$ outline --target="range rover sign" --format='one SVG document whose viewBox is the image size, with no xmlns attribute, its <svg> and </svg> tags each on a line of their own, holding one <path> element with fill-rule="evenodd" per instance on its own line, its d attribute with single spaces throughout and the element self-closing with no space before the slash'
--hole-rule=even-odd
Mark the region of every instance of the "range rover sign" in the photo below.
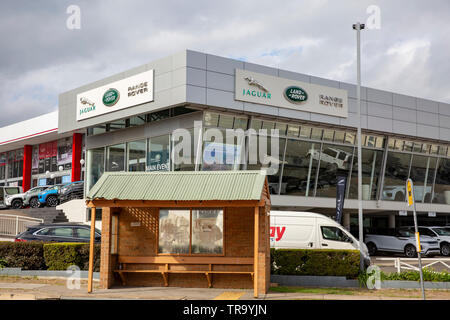
<svg viewBox="0 0 450 320">
<path fill-rule="evenodd" d="M 282 108 L 346 118 L 348 115 L 348 102 L 347 91 L 342 89 L 309 83 L 255 72 L 241 69 L 235 69 L 235 100 L 251 103 L 258 105 L 267 105 Z M 265 92 L 261 87 L 257 84 L 263 85 Z"/>
<path fill-rule="evenodd" d="M 78 94 L 77 101 L 76 119 L 79 121 L 119 110 L 139 105 L 150 102 L 154 100 L 153 89 L 154 70 L 149 70 L 130 77 L 101 86 Z"/>
</svg>

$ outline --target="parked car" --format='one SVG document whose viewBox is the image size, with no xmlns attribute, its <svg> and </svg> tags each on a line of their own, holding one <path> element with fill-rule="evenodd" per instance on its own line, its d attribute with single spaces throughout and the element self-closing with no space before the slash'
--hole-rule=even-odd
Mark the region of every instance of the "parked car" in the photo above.
<svg viewBox="0 0 450 320">
<path fill-rule="evenodd" d="M 50 185 L 45 185 L 47 186 L 41 186 L 33 188 L 27 191 L 23 199 L 23 207 L 29 206 L 32 208 L 37 208 L 41 206 L 41 203 L 39 202 L 38 195 L 39 193 L 48 189 L 49 188 L 54 187 Z"/>
<path fill-rule="evenodd" d="M 359 241 L 355 238 L 339 224 L 335 221 L 324 215 L 310 212 L 272 211 L 270 212 L 270 244 L 271 248 L 295 249 L 348 249 L 359 250 L 362 254 L 364 258 L 366 266 L 370 265 L 370 258 L 367 248 L 364 244 L 360 251 Z"/>
<path fill-rule="evenodd" d="M 385 252 L 402 253 L 409 258 L 417 257 L 415 234 L 407 227 L 403 227 L 396 229 L 389 229 L 384 232 L 379 232 L 382 234 L 367 234 L 365 238 L 365 242 L 368 248 L 369 254 L 372 256 L 379 252 Z M 427 235 L 420 235 L 421 252 L 425 255 L 439 254 L 440 252 L 439 244 L 437 240 Z"/>
<path fill-rule="evenodd" d="M 332 171 L 336 171 L 337 169 L 341 169 L 345 170 L 349 169 L 349 166 L 352 161 L 352 154 L 342 150 L 336 148 L 326 147 L 321 154 L 320 150 L 312 149 L 308 150 L 307 157 L 312 156 L 314 160 L 319 160 L 331 164 Z"/>
<path fill-rule="evenodd" d="M 422 235 L 426 235 L 431 237 L 435 239 L 439 243 L 440 251 L 443 256 L 450 256 L 450 229 L 449 229 L 445 227 L 434 226 L 430 227 L 418 227 L 419 234 Z M 414 227 L 412 226 L 408 228 L 413 232 L 415 231 Z"/>
<path fill-rule="evenodd" d="M 46 205 L 50 207 L 54 207 L 59 204 L 58 194 L 58 190 L 66 184 L 58 184 L 38 193 L 38 199 L 41 205 Z"/>
<path fill-rule="evenodd" d="M 12 198 L 11 197 L 17 194 L 19 194 L 23 192 L 22 187 L 0 186 L 0 208 L 6 208 L 11 206 L 11 202 Z"/>
<path fill-rule="evenodd" d="M 76 181 L 78 182 L 73 182 L 69 184 L 67 184 L 58 190 L 58 195 L 60 203 L 71 200 L 76 199 L 83 199 L 84 195 L 84 181 Z"/>
<path fill-rule="evenodd" d="M 39 241 L 48 242 L 90 242 L 90 227 L 89 225 L 74 223 L 56 223 L 54 224 L 44 224 L 29 226 L 27 230 L 15 237 L 15 242 Z M 95 243 L 101 243 L 101 231 L 95 228 Z"/>
<path fill-rule="evenodd" d="M 383 190 L 383 194 L 382 199 L 384 200 L 405 201 L 405 191 L 406 185 L 398 185 L 396 186 L 385 186 Z M 425 186 L 414 186 L 414 198 L 416 202 L 422 202 L 425 191 L 425 196 L 424 200 L 429 203 L 431 199 L 431 190 L 432 192 L 431 186 L 423 187 Z"/>
<path fill-rule="evenodd" d="M 30 202 L 33 202 L 33 208 L 39 207 L 40 204 L 37 197 L 38 193 L 52 186 L 39 186 L 31 189 L 24 193 L 18 193 L 13 195 L 7 196 L 7 198 L 6 205 L 14 209 L 19 209 L 23 207 L 30 205 Z"/>
</svg>

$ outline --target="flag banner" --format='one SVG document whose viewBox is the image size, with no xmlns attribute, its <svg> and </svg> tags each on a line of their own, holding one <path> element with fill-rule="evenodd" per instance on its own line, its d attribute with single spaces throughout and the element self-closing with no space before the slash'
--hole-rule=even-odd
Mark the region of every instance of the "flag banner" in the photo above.
<svg viewBox="0 0 450 320">
<path fill-rule="evenodd" d="M 347 176 L 338 176 L 337 178 L 336 191 L 336 221 L 340 224 L 342 224 L 343 209 L 344 203 L 345 193 L 347 180 Z"/>
</svg>

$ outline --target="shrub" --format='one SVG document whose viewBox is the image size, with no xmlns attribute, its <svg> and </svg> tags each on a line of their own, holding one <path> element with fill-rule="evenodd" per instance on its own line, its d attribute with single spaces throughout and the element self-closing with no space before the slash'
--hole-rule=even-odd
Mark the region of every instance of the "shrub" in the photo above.
<svg viewBox="0 0 450 320">
<path fill-rule="evenodd" d="M 84 244 L 84 245 L 80 247 L 79 252 L 80 253 L 83 264 L 83 265 L 80 270 L 89 270 L 89 254 L 90 248 L 89 244 Z M 99 273 L 100 269 L 100 252 L 101 248 L 100 244 L 96 244 L 95 246 L 94 244 L 94 271 Z"/>
<path fill-rule="evenodd" d="M 1 258 L 0 259 L 0 269 L 7 267 L 7 265 L 6 260 L 5 260 Z"/>
<path fill-rule="evenodd" d="M 84 244 L 76 243 L 51 243 L 49 244 L 44 244 L 44 256 L 45 262 L 49 270 L 65 270 L 72 265 L 76 265 L 81 268 L 82 262 L 81 257 L 79 253 L 79 248 Z"/>
<path fill-rule="evenodd" d="M 271 249 L 271 273 L 281 275 L 299 275 L 322 276 L 345 276 L 348 278 L 354 278 L 358 277 L 359 272 L 360 254 L 358 250 L 333 250 L 299 249 Z"/>
<path fill-rule="evenodd" d="M 82 270 L 88 270 L 89 264 L 89 244 L 81 243 L 51 243 L 44 245 L 44 252 L 45 262 L 49 270 L 67 270 L 68 266 L 74 265 L 78 266 Z M 100 263 L 100 245 L 94 245 L 94 271 L 99 271 Z"/>
<path fill-rule="evenodd" d="M 24 270 L 45 270 L 46 266 L 43 253 L 43 243 L 39 242 L 0 242 L 0 259 L 3 259 L 8 267 L 15 268 L 21 268 Z"/>
<path fill-rule="evenodd" d="M 419 271 L 405 271 L 400 273 L 394 272 L 396 273 L 387 273 L 381 272 L 381 280 L 393 280 L 416 281 L 420 281 L 420 275 Z M 423 277 L 424 281 L 439 282 L 450 282 L 450 273 L 446 271 L 438 272 L 425 268 L 423 270 Z"/>
</svg>

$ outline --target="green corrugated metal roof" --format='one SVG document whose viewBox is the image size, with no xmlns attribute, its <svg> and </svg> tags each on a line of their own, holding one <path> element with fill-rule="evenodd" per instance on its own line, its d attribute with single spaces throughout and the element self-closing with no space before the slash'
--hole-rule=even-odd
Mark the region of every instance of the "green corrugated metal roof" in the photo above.
<svg viewBox="0 0 450 320">
<path fill-rule="evenodd" d="M 264 171 L 254 170 L 256 171 L 213 171 L 157 172 L 105 172 L 95 185 L 92 187 L 87 196 L 87 200 L 101 199 L 110 200 L 159 200 L 163 201 L 172 200 L 186 201 L 199 200 L 260 200 L 266 176 Z"/>
</svg>

